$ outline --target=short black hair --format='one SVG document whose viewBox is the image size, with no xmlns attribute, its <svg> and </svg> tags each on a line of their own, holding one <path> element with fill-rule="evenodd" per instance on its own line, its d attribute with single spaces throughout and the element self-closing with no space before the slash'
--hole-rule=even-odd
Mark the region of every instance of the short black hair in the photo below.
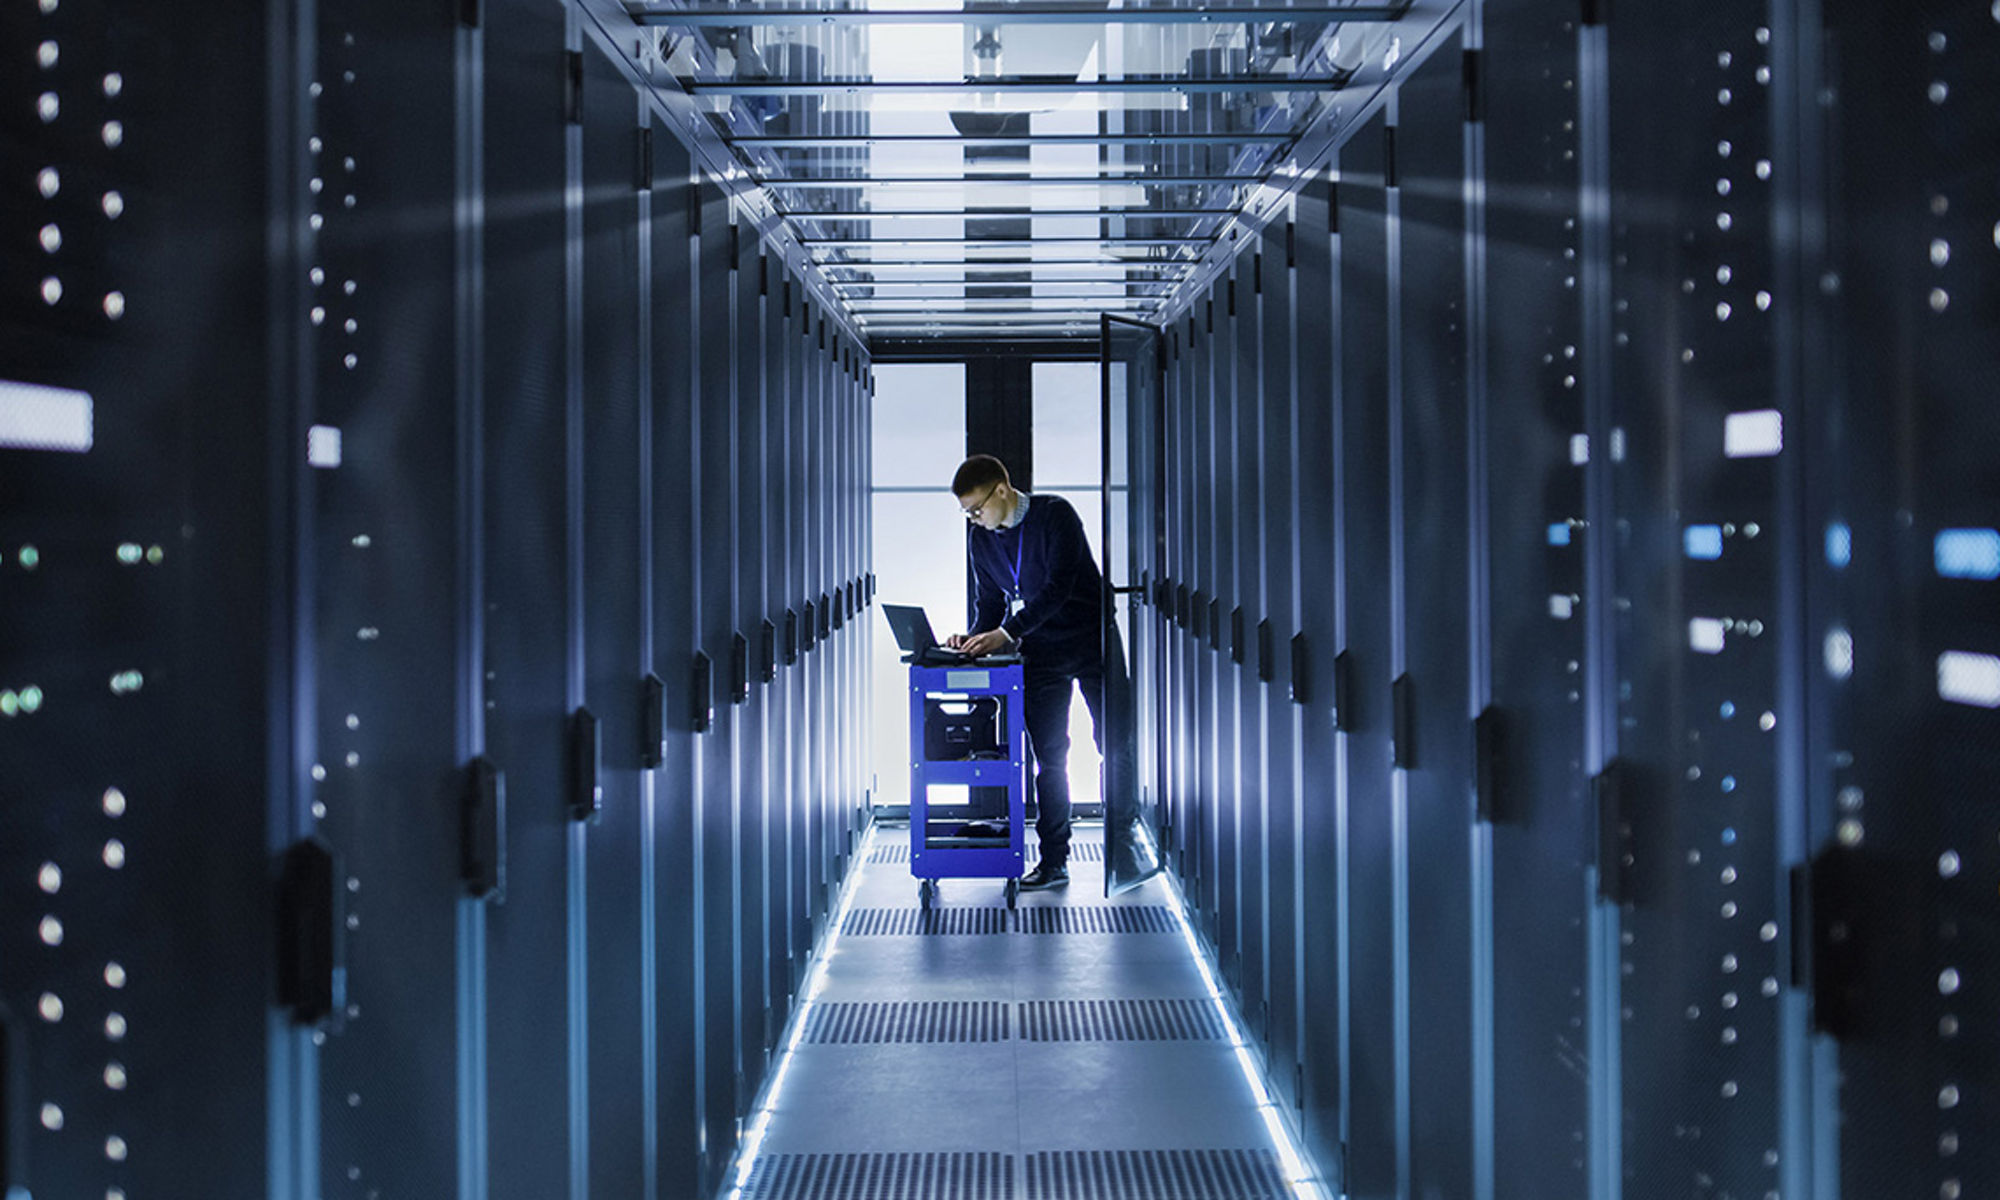
<svg viewBox="0 0 2000 1200">
<path fill-rule="evenodd" d="M 997 458 L 990 455 L 981 454 L 969 457 L 959 466 L 952 480 L 952 491 L 955 497 L 964 497 L 996 484 L 1010 482 L 1009 474 L 1004 464 Z"/>
</svg>

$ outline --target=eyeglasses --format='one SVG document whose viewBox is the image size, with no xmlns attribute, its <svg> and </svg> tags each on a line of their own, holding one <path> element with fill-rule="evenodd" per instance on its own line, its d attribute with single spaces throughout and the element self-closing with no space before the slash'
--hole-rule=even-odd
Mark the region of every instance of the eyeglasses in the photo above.
<svg viewBox="0 0 2000 1200">
<path fill-rule="evenodd" d="M 963 510 L 967 519 L 973 521 L 979 520 L 985 507 L 991 503 L 1001 483 L 997 482 L 988 489 L 985 497 L 977 504 Z"/>
</svg>

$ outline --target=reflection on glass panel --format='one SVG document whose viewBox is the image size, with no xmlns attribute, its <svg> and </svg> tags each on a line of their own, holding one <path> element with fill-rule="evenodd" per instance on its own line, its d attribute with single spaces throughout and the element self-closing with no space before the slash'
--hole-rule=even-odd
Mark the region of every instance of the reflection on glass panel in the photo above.
<svg viewBox="0 0 2000 1200">
<path fill-rule="evenodd" d="M 965 369 L 963 364 L 886 364 L 876 367 L 877 388 L 873 404 L 873 514 L 875 542 L 871 559 L 882 601 L 925 606 L 940 637 L 957 630 L 965 613 L 964 522 L 948 489 L 951 474 L 965 453 Z M 881 627 L 873 635 L 872 692 L 877 803 L 907 804 L 909 779 L 907 671 L 893 637 Z"/>
<path fill-rule="evenodd" d="M 1040 362 L 1032 366 L 1033 442 L 1037 481 L 1040 487 L 1060 489 L 1090 489 L 1089 499 L 1094 509 L 1098 500 L 1096 489 L 1101 472 L 1101 406 L 1099 369 L 1095 363 Z M 1097 527 L 1093 519 L 1086 519 L 1086 526 L 1095 539 Z"/>
<path fill-rule="evenodd" d="M 873 402 L 873 487 L 930 489 L 949 506 L 950 498 L 943 495 L 965 446 L 965 369 L 963 364 L 885 364 L 876 368 L 877 389 Z"/>
<path fill-rule="evenodd" d="M 926 463 L 943 463 L 945 483 L 930 491 L 875 491 L 873 498 L 874 544 L 872 554 L 880 601 L 924 606 L 938 638 L 960 631 L 967 605 L 965 567 L 965 521 L 949 492 L 949 473 L 963 457 L 962 421 L 955 438 L 939 437 L 940 454 L 925 455 Z M 886 624 L 876 617 L 871 681 L 875 743 L 876 803 L 907 805 L 910 769 L 908 669 Z"/>
</svg>

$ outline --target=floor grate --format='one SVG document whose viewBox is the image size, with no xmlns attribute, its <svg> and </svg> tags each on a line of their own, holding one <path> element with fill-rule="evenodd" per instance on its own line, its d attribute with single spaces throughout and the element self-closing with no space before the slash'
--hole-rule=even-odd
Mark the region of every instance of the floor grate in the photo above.
<svg viewBox="0 0 2000 1200">
<path fill-rule="evenodd" d="M 947 1002 L 821 1003 L 812 1008 L 804 1040 L 813 1043 L 954 1043 L 1006 1041 L 1011 1036 L 1008 1006 L 1002 1002 L 978 1001 L 951 1001 Z"/>
<path fill-rule="evenodd" d="M 1104 845 L 1098 842 L 1073 842 L 1070 848 L 1069 860 L 1073 862 L 1104 862 Z M 1024 851 L 1026 859 L 1030 862 L 1039 861 L 1040 849 L 1031 837 Z"/>
<path fill-rule="evenodd" d="M 1206 1000 L 1097 1000 L 1093 1001 L 1042 1001 L 1021 1003 L 1021 1038 L 1039 1042 L 1090 1041 L 1221 1041 L 1228 1033 L 1214 1005 Z"/>
<path fill-rule="evenodd" d="M 1273 1150 L 1183 1150 L 1050 1152 L 1025 1155 L 1027 1200 L 1284 1200 L 1291 1193 Z"/>
<path fill-rule="evenodd" d="M 852 909 L 842 927 L 842 935 L 859 936 L 932 935 L 991 934 L 1006 932 L 1010 927 L 1008 910 L 998 907 L 945 907 L 926 911 L 912 908 Z"/>
<path fill-rule="evenodd" d="M 758 1158 L 742 1191 L 743 1200 L 1012 1200 L 1014 1193 L 1014 1160 L 1011 1155 L 989 1152 L 941 1153 L 862 1153 L 774 1155 Z"/>
<path fill-rule="evenodd" d="M 1021 911 L 1023 931 L 1030 933 L 1172 933 L 1175 929 L 1169 909 L 1164 906 L 1099 905 L 1095 906 L 1025 906 Z"/>
<path fill-rule="evenodd" d="M 910 859 L 910 845 L 906 844 L 878 846 L 871 853 L 868 861 L 872 864 L 885 864 L 908 863 Z"/>
</svg>

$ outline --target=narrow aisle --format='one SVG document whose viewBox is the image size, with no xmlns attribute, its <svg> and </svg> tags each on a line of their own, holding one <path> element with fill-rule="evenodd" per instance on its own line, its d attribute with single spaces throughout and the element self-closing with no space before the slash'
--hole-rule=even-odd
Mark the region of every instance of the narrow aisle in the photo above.
<svg viewBox="0 0 2000 1200">
<path fill-rule="evenodd" d="M 1068 888 L 1022 895 L 1018 914 L 1007 911 L 1000 880 L 943 880 L 940 908 L 923 914 L 908 867 L 908 827 L 883 825 L 872 832 L 840 926 L 777 1091 L 767 1127 L 741 1185 L 742 1200 L 1268 1200 L 1325 1194 L 1305 1181 L 1294 1152 L 1277 1144 L 1231 1039 L 1231 1019 L 1212 997 L 1165 880 L 1156 879 L 1109 902 L 1102 897 L 1102 827 L 1078 827 Z"/>
</svg>

